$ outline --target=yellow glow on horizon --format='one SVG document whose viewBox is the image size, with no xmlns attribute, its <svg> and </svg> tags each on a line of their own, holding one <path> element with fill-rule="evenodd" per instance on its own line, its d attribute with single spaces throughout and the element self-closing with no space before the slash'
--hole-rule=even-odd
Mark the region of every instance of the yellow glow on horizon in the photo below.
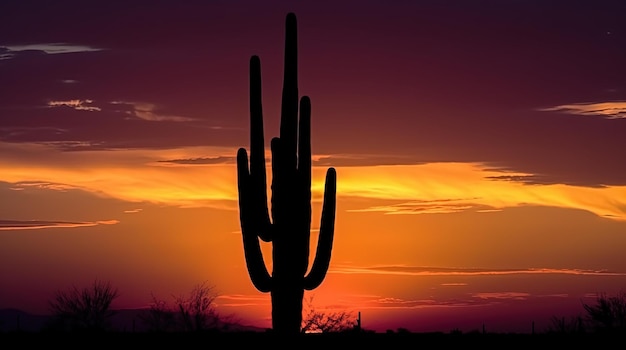
<svg viewBox="0 0 626 350">
<path fill-rule="evenodd" d="M 234 160 L 236 149 L 199 147 L 168 150 L 134 150 L 59 152 L 42 145 L 29 145 L 27 149 L 18 149 L 27 155 L 0 163 L 0 180 L 15 183 L 27 181 L 61 184 L 60 191 L 69 186 L 100 195 L 131 202 L 145 202 L 186 207 L 213 207 L 237 210 L 237 190 L 236 167 Z M 381 200 L 379 205 L 361 208 L 348 208 L 353 211 L 369 211 L 395 214 L 442 213 L 469 210 L 490 211 L 523 205 L 550 206 L 585 210 L 607 218 L 626 221 L 626 186 L 598 188 L 562 185 L 527 185 L 520 182 L 493 179 L 503 176 L 519 176 L 532 175 L 498 171 L 480 163 L 430 163 L 411 165 L 337 167 L 338 179 L 337 189 L 338 197 L 364 198 Z M 321 202 L 323 195 L 325 174 L 328 167 L 313 167 L 312 189 L 314 201 Z M 50 157 L 43 156 L 40 162 L 25 162 L 34 152 L 48 152 Z M 267 174 L 269 192 L 271 179 L 271 168 L 268 163 Z M 216 164 L 198 164 L 204 159 Z M 174 160 L 187 160 L 190 162 L 170 162 Z"/>
<path fill-rule="evenodd" d="M 626 220 L 624 209 L 626 204 L 626 186 L 597 188 L 564 185 L 560 184 L 550 185 L 528 185 L 519 182 L 489 179 L 490 177 L 507 176 L 524 176 L 530 174 L 514 174 L 496 171 L 477 163 L 430 163 L 418 165 L 376 166 L 364 167 L 348 167 L 338 169 L 338 193 L 344 196 L 363 197 L 397 201 L 405 206 L 383 205 L 377 207 L 357 209 L 361 211 L 378 211 L 388 213 L 409 213 L 412 206 L 420 206 L 420 212 L 434 212 L 427 210 L 429 205 L 433 205 L 443 212 L 448 208 L 452 211 L 464 210 L 470 207 L 484 206 L 486 210 L 493 209 L 500 209 L 522 205 L 540 205 L 587 210 L 600 216 L 621 220 Z M 322 189 L 321 181 L 315 188 Z"/>
</svg>

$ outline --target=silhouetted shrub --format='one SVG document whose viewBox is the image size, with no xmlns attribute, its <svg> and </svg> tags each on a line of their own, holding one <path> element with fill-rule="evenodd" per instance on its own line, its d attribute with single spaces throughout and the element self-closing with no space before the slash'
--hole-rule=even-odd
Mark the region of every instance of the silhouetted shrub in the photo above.
<svg viewBox="0 0 626 350">
<path fill-rule="evenodd" d="M 193 331 L 226 330 L 235 323 L 231 323 L 230 317 L 226 317 L 219 314 L 216 307 L 215 300 L 218 295 L 215 291 L 215 287 L 210 285 L 206 281 L 195 285 L 187 295 L 173 296 L 173 306 L 168 305 L 167 301 L 160 299 L 153 295 L 149 308 L 143 311 L 139 316 L 140 320 L 146 325 L 149 331 L 154 332 L 182 331 L 185 332 Z"/>
<path fill-rule="evenodd" d="M 609 296 L 604 293 L 598 295 L 595 304 L 582 304 L 587 313 L 589 325 L 595 332 L 626 332 L 626 292 L 622 291 L 613 296 Z"/>
<path fill-rule="evenodd" d="M 112 301 L 119 296 L 118 290 L 112 287 L 111 283 L 97 280 L 90 287 L 80 288 L 74 286 L 66 290 L 60 290 L 56 292 L 53 298 L 49 303 L 53 316 L 47 328 L 50 330 L 67 331 L 76 331 L 99 332 L 107 330 L 110 326 L 109 319 L 116 313 L 110 309 Z"/>
<path fill-rule="evenodd" d="M 313 306 L 313 295 L 306 302 L 306 311 L 302 321 L 301 333 L 333 333 L 344 332 L 352 330 L 356 327 L 356 323 L 352 321 L 352 313 L 347 311 L 340 311 L 326 312 L 320 311 Z"/>
</svg>

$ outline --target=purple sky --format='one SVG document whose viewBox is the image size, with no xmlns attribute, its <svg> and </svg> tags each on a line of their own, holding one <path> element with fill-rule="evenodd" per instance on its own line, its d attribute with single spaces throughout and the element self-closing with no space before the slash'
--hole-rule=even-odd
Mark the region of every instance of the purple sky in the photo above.
<svg viewBox="0 0 626 350">
<path fill-rule="evenodd" d="M 247 61 L 252 54 L 261 55 L 266 95 L 274 96 L 280 86 L 282 18 L 287 11 L 295 11 L 301 17 L 300 90 L 312 97 L 315 116 L 314 139 L 322 139 L 315 146 L 320 153 L 382 155 L 364 162 L 474 161 L 535 175 L 528 182 L 598 185 L 623 185 L 626 180 L 626 163 L 618 160 L 626 145 L 624 115 L 626 43 L 622 13 L 626 6 L 621 1 L 545 1 L 395 2 L 289 2 L 250 2 L 96 1 L 88 3 L 61 1 L 56 3 L 27 1 L 2 4 L 0 82 L 5 89 L 0 97 L 2 142 L 54 142 L 59 148 L 153 148 L 192 145 L 238 146 L 246 141 L 247 106 L 246 101 Z M 100 113 L 67 112 L 68 107 L 44 108 L 52 101 L 65 101 L 83 99 L 85 107 L 98 108 Z M 61 43 L 85 52 L 58 54 L 40 45 Z M 266 115 L 276 115 L 278 100 L 266 98 Z M 169 122 L 155 123 L 145 119 L 159 117 Z"/>
</svg>

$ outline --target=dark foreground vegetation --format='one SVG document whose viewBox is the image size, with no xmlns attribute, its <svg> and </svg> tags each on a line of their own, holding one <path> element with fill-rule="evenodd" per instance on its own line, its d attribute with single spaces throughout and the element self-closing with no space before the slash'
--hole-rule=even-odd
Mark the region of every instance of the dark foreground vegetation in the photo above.
<svg viewBox="0 0 626 350">
<path fill-rule="evenodd" d="M 268 346 L 277 345 L 300 349 L 313 349 L 328 345 L 335 346 L 364 346 L 377 349 L 436 348 L 451 346 L 475 346 L 495 348 L 505 348 L 528 349 L 535 347 L 559 346 L 558 347 L 570 346 L 590 348 L 602 348 L 609 346 L 619 348 L 626 345 L 626 335 L 622 333 L 605 334 L 597 333 L 568 334 L 556 333 L 530 334 L 494 334 L 470 333 L 465 334 L 443 333 L 348 333 L 302 334 L 295 336 L 280 336 L 267 332 L 204 332 L 194 333 L 184 332 L 152 333 L 148 332 L 138 333 L 124 332 L 82 333 L 11 332 L 9 333 L 0 333 L 0 348 L 7 349 L 19 347 L 24 348 L 59 345 L 65 349 L 72 348 L 112 348 L 116 346 L 166 347 L 183 348 L 231 348 L 241 345 Z"/>
<path fill-rule="evenodd" d="M 312 349 L 324 346 L 360 346 L 377 349 L 422 348 L 440 348 L 450 346 L 478 346 L 482 348 L 503 348 L 530 349 L 534 347 L 545 347 L 622 348 L 626 348 L 626 291 L 613 295 L 600 294 L 593 304 L 583 304 L 584 314 L 569 318 L 555 316 L 548 330 L 529 333 L 495 333 L 475 331 L 465 333 L 457 329 L 448 332 L 414 333 L 402 328 L 380 333 L 361 328 L 360 313 L 355 322 L 348 312 L 327 312 L 316 310 L 311 297 L 307 305 L 301 329 L 303 333 L 293 334 L 276 333 L 270 330 L 244 326 L 238 323 L 235 317 L 220 315 L 214 303 L 216 295 L 212 286 L 205 283 L 198 284 L 187 294 L 174 297 L 173 304 L 154 296 L 149 307 L 132 316 L 132 326 L 120 328 L 114 325 L 113 317 L 122 312 L 110 309 L 111 302 L 118 296 L 118 291 L 109 282 L 95 281 L 91 286 L 83 288 L 74 287 L 57 291 L 50 301 L 52 315 L 37 328 L 30 327 L 30 321 L 23 314 L 15 313 L 9 318 L 0 321 L 0 349 L 4 349 L 61 346 L 65 349 L 113 349 L 117 346 L 164 347 L 180 349 L 189 347 L 222 348 L 235 348 L 239 345 L 270 346 L 278 345 L 296 349 Z"/>
</svg>

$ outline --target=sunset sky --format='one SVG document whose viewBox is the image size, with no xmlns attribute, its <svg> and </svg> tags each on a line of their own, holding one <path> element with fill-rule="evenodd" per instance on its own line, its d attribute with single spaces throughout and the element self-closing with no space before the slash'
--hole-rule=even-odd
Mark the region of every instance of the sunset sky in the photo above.
<svg viewBox="0 0 626 350">
<path fill-rule="evenodd" d="M 205 281 L 216 287 L 218 310 L 252 326 L 271 327 L 270 296 L 254 289 L 246 269 L 239 220 L 235 156 L 239 147 L 249 147 L 248 69 L 251 55 L 260 56 L 269 176 L 269 140 L 278 134 L 282 81 L 285 15 L 294 11 L 298 20 L 299 92 L 312 98 L 313 208 L 311 248 L 316 246 L 326 168 L 337 169 L 337 208 L 334 246 L 328 275 L 320 287 L 305 294 L 319 310 L 361 312 L 363 328 L 382 332 L 402 327 L 414 332 L 464 330 L 531 332 L 552 326 L 551 317 L 571 317 L 584 313 L 582 303 L 593 303 L 598 293 L 613 294 L 626 289 L 626 6 L 625 0 L 502 1 L 26 1 L 2 1 L 0 12 L 0 308 L 17 308 L 34 314 L 48 314 L 48 301 L 56 290 L 107 279 L 120 291 L 113 308 L 146 308 L 153 295 L 168 301 Z M 271 245 L 264 245 L 266 264 L 271 270 Z"/>
</svg>

